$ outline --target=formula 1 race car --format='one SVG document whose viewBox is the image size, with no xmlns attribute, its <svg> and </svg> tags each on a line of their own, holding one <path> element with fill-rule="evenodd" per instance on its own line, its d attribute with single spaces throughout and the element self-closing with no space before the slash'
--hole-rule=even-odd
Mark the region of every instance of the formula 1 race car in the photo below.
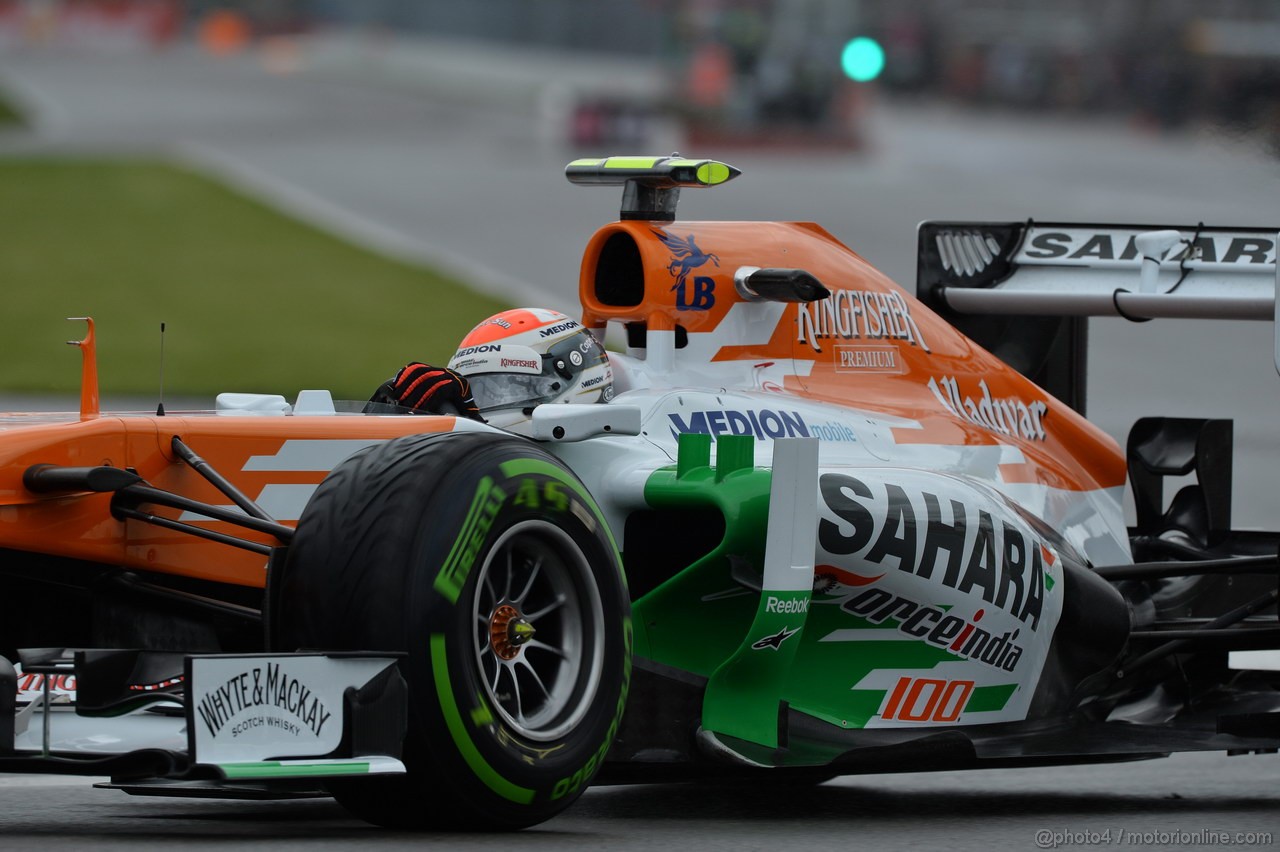
<svg viewBox="0 0 1280 852">
<path fill-rule="evenodd" d="M 1087 315 L 1245 317 L 1274 311 L 1276 234 L 1260 230 L 1020 223 L 926 223 L 921 225 L 917 300 L 813 223 L 675 221 L 679 189 L 719 185 L 739 173 L 720 162 L 673 157 L 576 160 L 566 171 L 575 184 L 623 186 L 622 217 L 590 238 L 580 270 L 581 327 L 626 341 L 608 357 L 615 394 L 607 404 L 533 407 L 527 436 L 461 417 L 347 413 L 325 390 L 284 397 L 224 393 L 213 412 L 100 413 L 92 320 L 84 341 L 80 413 L 0 415 L 0 771 L 85 774 L 134 794 L 283 798 L 328 791 L 356 815 L 381 825 L 503 829 L 532 825 L 563 810 L 590 784 L 739 776 L 814 783 L 840 774 L 1136 760 L 1192 750 L 1271 753 L 1280 748 L 1280 632 L 1276 614 L 1279 534 L 1231 529 L 1231 421 L 1148 418 L 1135 423 L 1125 451 L 1083 417 Z M 1133 528 L 1123 515 L 1126 474 L 1137 510 Z M 1166 500 L 1164 484 L 1196 478 Z"/>
</svg>

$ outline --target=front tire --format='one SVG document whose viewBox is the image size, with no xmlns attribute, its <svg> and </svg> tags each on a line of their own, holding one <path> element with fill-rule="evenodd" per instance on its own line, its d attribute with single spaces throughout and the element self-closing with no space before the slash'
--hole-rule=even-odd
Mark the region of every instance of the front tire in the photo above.
<svg viewBox="0 0 1280 852">
<path fill-rule="evenodd" d="M 581 794 L 600 765 L 617 731 L 629 684 L 631 633 L 628 601 L 618 555 L 603 516 L 587 491 L 564 465 L 530 441 L 499 434 L 465 432 L 405 437 L 364 449 L 334 469 L 317 491 L 301 518 L 278 584 L 275 647 L 402 651 L 410 691 L 409 726 L 404 758 L 409 775 L 332 783 L 334 795 L 356 815 L 382 826 L 502 831 L 536 824 L 560 812 Z"/>
</svg>

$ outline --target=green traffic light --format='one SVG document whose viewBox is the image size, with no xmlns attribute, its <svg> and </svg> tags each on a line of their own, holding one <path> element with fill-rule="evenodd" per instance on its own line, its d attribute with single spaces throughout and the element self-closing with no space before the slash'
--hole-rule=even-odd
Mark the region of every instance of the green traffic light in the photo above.
<svg viewBox="0 0 1280 852">
<path fill-rule="evenodd" d="M 842 52 L 841 63 L 843 71 L 847 77 L 856 82 L 870 82 L 880 75 L 885 65 L 885 52 L 876 40 L 866 37 L 859 37 L 853 39 L 846 44 Z"/>
</svg>

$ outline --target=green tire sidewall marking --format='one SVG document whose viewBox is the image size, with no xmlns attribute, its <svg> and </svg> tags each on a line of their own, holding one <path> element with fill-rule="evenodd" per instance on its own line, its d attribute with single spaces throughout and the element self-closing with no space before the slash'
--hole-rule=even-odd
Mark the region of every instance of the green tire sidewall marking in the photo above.
<svg viewBox="0 0 1280 852">
<path fill-rule="evenodd" d="M 536 791 L 511 783 L 488 763 L 468 731 L 452 689 L 448 666 L 447 637 L 434 632 L 430 637 L 430 650 L 434 683 L 442 716 L 460 755 L 476 777 L 497 795 L 519 804 L 531 804 Z M 466 543 L 477 530 L 477 519 L 493 494 L 501 501 L 493 513 L 505 502 L 508 492 L 496 486 L 490 477 L 485 477 L 480 483 L 460 532 L 434 585 L 435 589 L 452 604 L 456 604 L 469 576 L 471 566 L 455 565 L 461 558 Z M 508 480 L 524 475 L 544 476 L 562 483 L 580 498 L 603 530 L 617 562 L 621 565 L 621 557 L 611 530 L 598 506 L 583 486 L 559 467 L 545 460 L 530 458 L 519 458 L 500 463 L 501 474 Z M 630 677 L 630 617 L 624 619 L 625 670 L 618 703 L 619 711 L 625 706 Z M 481 701 L 477 722 L 489 712 L 486 704 Z M 603 754 L 611 743 L 608 737 L 599 751 Z M 616 731 L 617 718 L 622 714 L 616 711 L 611 732 Z M 618 573 L 625 591 L 625 574 Z M 466 573 L 457 577 L 460 570 Z"/>
<path fill-rule="evenodd" d="M 503 489 L 496 487 L 492 478 L 486 475 L 480 481 L 460 530 L 434 582 L 434 588 L 452 604 L 456 603 L 473 567 L 478 550 L 487 536 L 494 518 L 501 507 L 507 496 Z"/>
<path fill-rule="evenodd" d="M 446 637 L 441 634 L 432 634 L 430 638 L 431 659 L 435 685 L 441 711 L 455 744 L 464 760 L 475 775 L 496 794 L 519 804 L 531 804 L 535 794 L 533 790 L 516 785 L 506 780 L 486 762 L 468 733 L 451 688 L 448 672 Z"/>
<path fill-rule="evenodd" d="M 544 475 L 559 481 L 575 492 L 592 512 L 597 521 L 604 530 L 615 556 L 621 565 L 621 557 L 611 530 L 599 508 L 584 487 L 574 478 L 566 475 L 564 471 L 555 465 L 540 459 L 525 458 L 507 461 L 500 464 L 500 469 L 505 477 L 512 478 L 524 474 Z M 623 580 L 625 585 L 625 574 Z"/>
<path fill-rule="evenodd" d="M 591 511 L 597 522 L 604 531 L 618 566 L 623 563 L 613 533 L 597 504 L 586 489 L 578 481 L 556 465 L 540 459 L 523 458 L 506 461 L 499 465 L 503 475 L 510 478 L 526 474 L 546 476 L 562 483 L 573 491 Z M 604 743 L 591 759 L 598 767 L 611 745 L 628 698 L 632 665 L 633 634 L 631 616 L 623 618 L 624 669 L 616 711 Z M 625 572 L 618 571 L 625 598 L 627 589 Z"/>
</svg>

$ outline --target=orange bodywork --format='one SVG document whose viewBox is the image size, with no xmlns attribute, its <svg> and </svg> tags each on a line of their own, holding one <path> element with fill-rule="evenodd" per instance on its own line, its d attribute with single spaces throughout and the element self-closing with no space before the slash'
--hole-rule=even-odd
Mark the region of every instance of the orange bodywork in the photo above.
<svg viewBox="0 0 1280 852">
<path fill-rule="evenodd" d="M 784 365 L 778 380 L 742 389 L 782 393 L 898 419 L 891 436 L 898 447 L 1003 447 L 1013 450 L 999 466 L 1000 482 L 1090 493 L 1124 485 L 1126 462 L 1112 438 L 971 341 L 815 224 L 802 223 L 676 222 L 623 221 L 602 227 L 586 246 L 580 284 L 584 324 L 600 331 L 610 321 L 642 325 L 652 342 L 666 332 L 675 386 L 683 365 L 713 369 Z M 36 464 L 82 467 L 103 465 L 134 470 L 156 488 L 209 504 L 227 506 L 230 501 L 171 451 L 175 435 L 248 497 L 258 501 L 282 523 L 294 524 L 309 496 L 334 465 L 359 446 L 408 434 L 453 431 L 453 417 L 359 416 L 224 416 L 211 412 L 170 414 L 97 414 L 91 328 L 85 345 L 85 397 L 80 415 L 0 415 L 0 547 L 252 587 L 265 585 L 265 556 L 134 520 L 119 520 L 110 513 L 112 494 L 35 494 L 23 487 L 23 471 Z M 751 302 L 735 289 L 735 273 L 744 267 L 804 269 L 831 290 L 830 298 L 810 303 Z M 231 524 L 186 516 L 173 509 L 146 507 L 157 515 L 273 546 L 273 538 Z M 287 496 L 292 515 L 272 511 L 267 494 Z M 309 462 L 284 458 L 295 450 L 325 450 Z M 682 334 L 689 343 L 683 352 L 674 351 Z"/>
<path fill-rule="evenodd" d="M 34 463 L 79 467 L 102 465 L 133 469 L 151 485 L 202 502 L 225 506 L 231 502 L 191 468 L 171 455 L 171 438 L 177 436 L 247 496 L 256 499 L 269 486 L 316 486 L 329 469 L 255 469 L 250 459 L 276 457 L 287 442 L 359 441 L 369 443 L 415 433 L 451 431 L 455 421 L 452 417 L 268 416 L 173 415 L 161 417 L 131 414 L 81 418 L 77 415 L 20 415 L 0 418 L 0 547 L 255 587 L 265 585 L 265 556 L 133 520 L 116 520 L 110 513 L 111 494 L 34 495 L 23 486 L 22 473 Z M 271 537 L 221 522 L 191 520 L 195 525 L 266 544 L 277 544 Z M 176 520 L 181 513 L 169 508 L 154 508 L 154 514 Z M 280 517 L 280 522 L 292 525 L 296 519 Z"/>
<path fill-rule="evenodd" d="M 919 422 L 920 427 L 894 429 L 897 443 L 966 446 L 1010 444 L 1021 450 L 1026 460 L 1000 466 L 1003 480 L 1078 492 L 1123 486 L 1126 472 L 1123 453 L 1111 437 L 966 337 L 817 225 L 811 223 L 741 222 L 656 222 L 623 221 L 600 228 L 586 249 L 579 283 L 585 324 L 598 329 L 608 322 L 643 323 L 649 331 L 682 329 L 691 337 L 702 333 L 723 341 L 712 361 L 789 362 L 793 368 L 781 389 L 798 396 Z M 742 267 L 804 269 L 830 289 L 831 298 L 807 304 L 786 303 L 780 319 L 750 341 L 741 340 L 750 323 L 735 323 L 730 316 L 746 299 L 735 290 L 734 273 Z M 634 254 L 643 273 L 643 296 L 636 287 L 618 289 L 615 279 L 626 272 L 625 258 Z M 682 240 L 704 252 L 697 267 L 672 253 L 672 242 Z M 1010 417 L 1031 421 L 1002 430 L 982 425 L 985 419 L 1002 423 Z M 990 408 L 1020 402 L 1032 410 L 989 414 Z M 976 407 L 971 416 L 965 416 L 966 399 Z"/>
</svg>

